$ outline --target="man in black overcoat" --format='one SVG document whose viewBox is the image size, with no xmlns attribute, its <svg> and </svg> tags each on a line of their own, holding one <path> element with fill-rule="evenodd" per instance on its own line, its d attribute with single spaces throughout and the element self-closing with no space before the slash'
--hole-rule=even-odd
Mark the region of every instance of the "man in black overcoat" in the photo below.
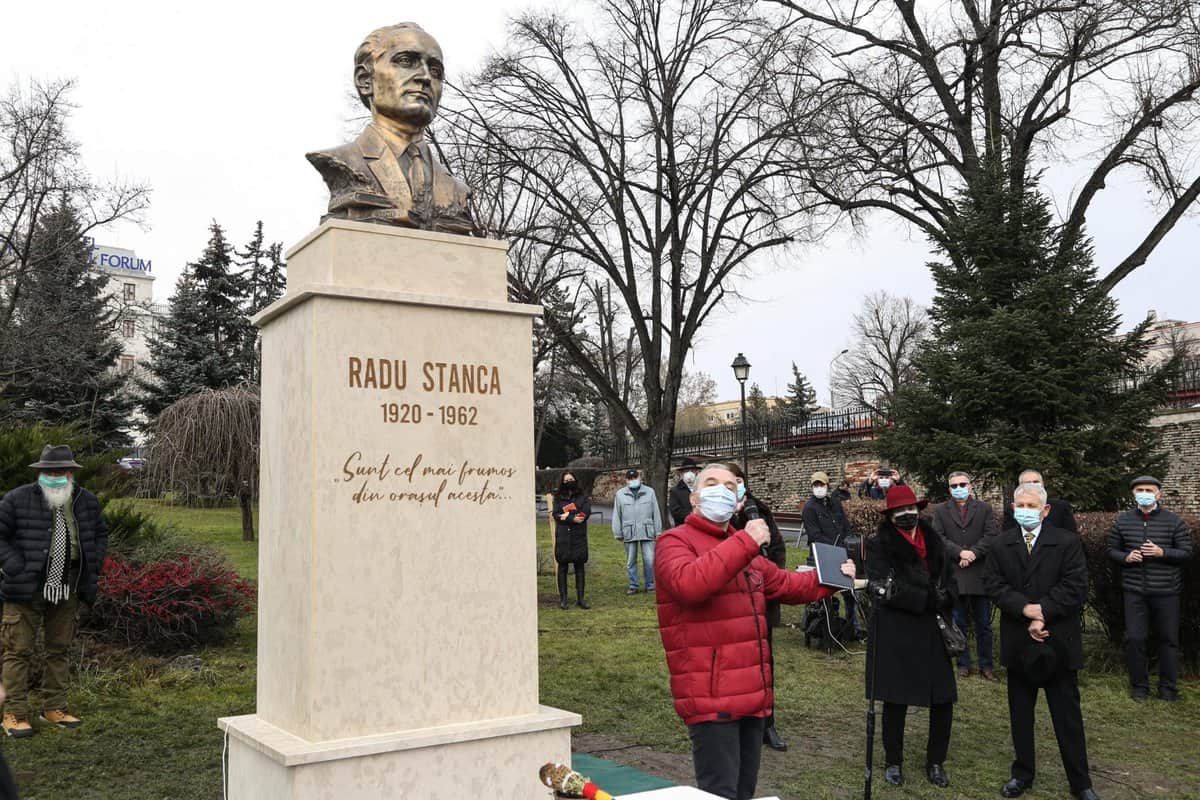
<svg viewBox="0 0 1200 800">
<path fill-rule="evenodd" d="M 1009 782 L 1000 790 L 1003 797 L 1016 798 L 1032 787 L 1035 776 L 1034 713 L 1039 688 L 1044 690 L 1062 760 L 1072 795 L 1080 800 L 1098 800 L 1091 784 L 1077 677 L 1083 665 L 1081 613 L 1088 591 L 1087 568 L 1082 542 L 1077 535 L 1046 523 L 1050 508 L 1044 488 L 1039 484 L 1022 484 L 1014 493 L 1013 512 L 1016 525 L 1003 531 L 987 558 L 985 584 L 993 601 L 1001 610 L 1001 659 L 1008 672 L 1007 686 L 1011 731 L 1015 754 Z"/>
<path fill-rule="evenodd" d="M 687 516 L 692 513 L 691 496 L 697 475 L 698 465 L 696 461 L 690 457 L 684 457 L 678 469 L 678 475 L 679 479 L 675 486 L 670 489 L 668 496 L 668 509 L 673 525 L 682 525 Z"/>
</svg>

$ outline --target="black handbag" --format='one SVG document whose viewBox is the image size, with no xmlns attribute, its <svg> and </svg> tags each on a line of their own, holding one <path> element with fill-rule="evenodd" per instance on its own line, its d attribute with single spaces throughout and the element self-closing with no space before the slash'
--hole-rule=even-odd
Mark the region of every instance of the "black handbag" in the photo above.
<svg viewBox="0 0 1200 800">
<path fill-rule="evenodd" d="M 941 615 L 937 614 L 936 619 L 948 657 L 954 658 L 966 652 L 968 647 L 967 638 L 963 631 L 952 621 L 948 625 Z"/>
</svg>

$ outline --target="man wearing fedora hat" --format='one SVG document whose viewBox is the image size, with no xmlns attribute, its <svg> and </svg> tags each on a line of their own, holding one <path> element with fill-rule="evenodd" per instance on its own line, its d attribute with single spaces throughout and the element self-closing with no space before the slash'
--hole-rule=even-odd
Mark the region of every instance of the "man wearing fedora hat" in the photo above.
<svg viewBox="0 0 1200 800">
<path fill-rule="evenodd" d="M 1045 693 L 1070 791 L 1079 800 L 1099 800 L 1091 784 L 1077 676 L 1083 665 L 1081 613 L 1088 591 L 1087 564 L 1080 536 L 1045 522 L 1051 511 L 1043 485 L 1027 482 L 1016 489 L 1013 498 L 1014 526 L 1002 531 L 985 560 L 984 584 L 990 596 L 1001 611 L 1001 660 L 1007 669 L 1007 689 L 1012 739 L 1015 753 L 1008 782 L 1001 789 L 1002 797 L 1019 797 L 1033 786 L 1035 774 L 1034 715 L 1039 689 Z"/>
<path fill-rule="evenodd" d="M 1159 644 L 1159 672 L 1158 697 L 1171 703 L 1178 699 L 1178 650 L 1181 598 L 1183 587 L 1183 564 L 1192 557 L 1193 547 L 1190 530 L 1182 518 L 1160 505 L 1161 482 L 1151 475 L 1136 477 L 1129 485 L 1137 508 L 1122 511 L 1116 518 L 1109 535 L 1109 558 L 1120 565 L 1124 598 L 1125 642 L 1127 663 L 1133 700 L 1144 700 L 1148 697 L 1149 685 L 1146 647 L 1150 624 L 1154 625 Z"/>
<path fill-rule="evenodd" d="M 3 652 L 3 682 L 8 693 L 2 723 L 6 735 L 19 738 L 31 736 L 29 692 L 29 667 L 39 626 L 44 629 L 45 653 L 42 720 L 62 728 L 79 727 L 81 720 L 67 711 L 68 654 L 73 639 L 79 599 L 94 600 L 101 563 L 107 547 L 107 532 L 96 496 L 74 483 L 75 470 L 81 468 L 67 445 L 46 445 L 39 460 L 29 466 L 39 474 L 36 481 L 9 491 L 0 501 L 0 595 L 3 599 L 3 623 L 0 636 Z"/>
</svg>

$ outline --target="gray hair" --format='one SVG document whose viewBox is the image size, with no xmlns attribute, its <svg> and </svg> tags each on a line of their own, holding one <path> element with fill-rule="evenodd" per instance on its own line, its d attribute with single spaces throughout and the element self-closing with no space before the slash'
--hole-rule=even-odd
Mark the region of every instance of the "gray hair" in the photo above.
<svg viewBox="0 0 1200 800">
<path fill-rule="evenodd" d="M 1032 483 L 1023 483 L 1014 491 L 1013 500 L 1014 504 L 1021 495 L 1034 496 L 1038 498 L 1042 507 L 1047 504 L 1048 495 L 1043 485 Z"/>
<path fill-rule="evenodd" d="M 421 26 L 413 22 L 403 22 L 396 24 L 379 28 L 369 33 L 357 49 L 354 56 L 354 74 L 356 75 L 360 67 L 366 70 L 368 75 L 373 75 L 375 61 L 386 50 L 390 35 L 405 29 L 429 35 Z M 371 110 L 371 98 L 358 91 L 360 101 Z M 357 81 L 355 85 L 357 91 Z"/>
<path fill-rule="evenodd" d="M 961 471 L 955 471 L 950 473 L 947 480 L 949 481 L 953 480 L 957 477 L 965 477 L 970 483 L 971 477 L 968 473 Z"/>
<path fill-rule="evenodd" d="M 1044 477 L 1041 472 L 1035 469 L 1028 468 L 1021 471 L 1018 476 L 1018 480 L 1023 476 L 1028 474 L 1032 474 L 1037 475 L 1038 479 L 1044 483 Z"/>
</svg>

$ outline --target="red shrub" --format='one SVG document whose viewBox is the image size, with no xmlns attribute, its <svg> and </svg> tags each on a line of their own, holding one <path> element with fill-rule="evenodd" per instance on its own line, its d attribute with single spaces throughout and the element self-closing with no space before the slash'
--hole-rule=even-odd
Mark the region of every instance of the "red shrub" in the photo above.
<svg viewBox="0 0 1200 800">
<path fill-rule="evenodd" d="M 103 562 L 96 600 L 91 610 L 91 627 L 101 636 L 158 650 L 182 647 L 219 640 L 240 615 L 254 608 L 255 585 L 241 579 L 218 558 L 189 554 L 175 559 L 138 564 L 109 556 Z"/>
</svg>

